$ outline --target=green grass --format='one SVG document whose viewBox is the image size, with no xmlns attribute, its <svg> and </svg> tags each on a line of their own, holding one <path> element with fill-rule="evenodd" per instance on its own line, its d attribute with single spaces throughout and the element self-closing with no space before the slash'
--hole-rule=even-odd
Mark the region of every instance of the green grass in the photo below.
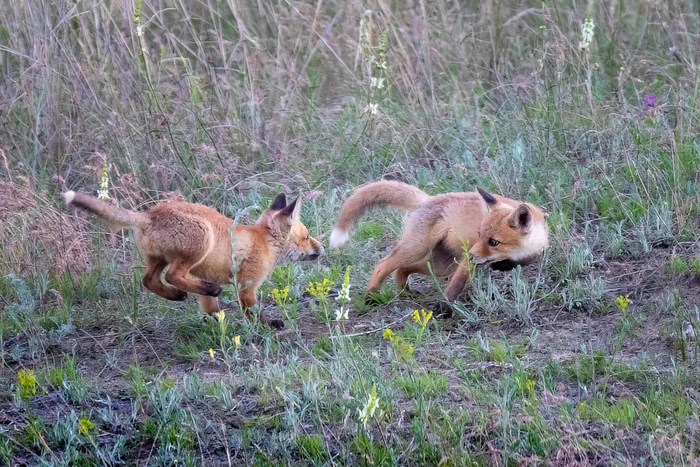
<svg viewBox="0 0 700 467">
<path fill-rule="evenodd" d="M 447 391 L 448 385 L 447 377 L 443 374 L 430 371 L 413 374 L 407 378 L 400 378 L 396 380 L 396 384 L 409 396 L 414 398 L 425 397 L 435 397 Z"/>
<path fill-rule="evenodd" d="M 0 455 L 0 465 L 16 459 L 43 465 L 465 465 L 575 464 L 584 459 L 599 465 L 691 465 L 700 455 L 696 441 L 699 340 L 700 139 L 698 62 L 700 11 L 692 1 L 672 0 L 661 7 L 646 0 L 593 6 L 594 37 L 586 51 L 578 47 L 587 4 L 579 2 L 428 2 L 415 6 L 399 3 L 297 2 L 213 2 L 137 0 L 132 7 L 79 0 L 70 4 L 22 0 L 0 6 L 0 160 L 0 415 Z M 246 322 L 228 286 L 221 298 L 227 318 L 203 320 L 195 302 L 170 303 L 142 289 L 143 259 L 128 231 L 116 230 L 63 206 L 59 193 L 66 188 L 97 192 L 106 163 L 109 195 L 121 206 L 140 210 L 166 198 L 200 202 L 249 224 L 278 192 L 309 194 L 301 214 L 312 235 L 326 244 L 343 200 L 358 185 L 384 177 L 403 180 L 433 194 L 482 188 L 539 205 L 549 213 L 550 247 L 536 264 L 504 273 L 478 269 L 451 318 L 433 318 L 424 330 L 410 319 L 412 310 L 437 310 L 446 282 L 412 276 L 412 294 L 397 294 L 390 278 L 368 301 L 364 291 L 373 269 L 402 235 L 402 213 L 380 208 L 366 214 L 343 249 L 329 249 L 317 262 L 278 265 L 260 289 L 260 307 L 267 315 L 286 320 L 282 333 Z M 351 266 L 349 320 L 334 320 L 345 267 Z M 329 298 L 312 298 L 306 289 L 327 278 L 332 285 Z M 19 373 L 36 375 L 34 391 L 20 387 Z M 374 387 L 377 397 L 374 413 L 363 420 Z M 287 300 L 278 307 L 272 296 L 287 287 Z M 381 335 L 389 326 L 400 339 L 393 343 Z M 631 302 L 624 310 L 616 299 L 629 294 Z"/>
</svg>

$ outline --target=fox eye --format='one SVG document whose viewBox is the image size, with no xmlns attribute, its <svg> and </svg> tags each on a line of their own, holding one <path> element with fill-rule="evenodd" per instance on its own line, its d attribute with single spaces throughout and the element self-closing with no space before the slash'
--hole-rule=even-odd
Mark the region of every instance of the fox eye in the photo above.
<svg viewBox="0 0 700 467">
<path fill-rule="evenodd" d="M 492 239 L 494 238 L 489 238 L 487 242 L 489 246 L 495 247 L 499 245 L 500 243 L 499 241 Z"/>
</svg>

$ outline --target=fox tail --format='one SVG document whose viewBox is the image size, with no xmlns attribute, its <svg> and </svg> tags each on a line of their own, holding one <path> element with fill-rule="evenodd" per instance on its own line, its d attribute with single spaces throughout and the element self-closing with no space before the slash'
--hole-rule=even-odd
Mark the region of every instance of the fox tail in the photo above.
<svg viewBox="0 0 700 467">
<path fill-rule="evenodd" d="M 66 205 L 74 205 L 91 212 L 108 221 L 113 228 L 120 228 L 124 227 L 137 228 L 143 227 L 149 224 L 150 220 L 147 214 L 140 212 L 133 211 L 119 207 L 84 193 L 68 191 L 63 194 Z"/>
<path fill-rule="evenodd" d="M 349 238 L 353 228 L 365 212 L 374 207 L 389 206 L 406 211 L 412 211 L 427 201 L 431 197 L 418 188 L 399 181 L 382 180 L 361 185 L 343 204 L 338 221 L 332 231 L 330 238 L 330 244 L 331 248 L 342 246 Z"/>
</svg>

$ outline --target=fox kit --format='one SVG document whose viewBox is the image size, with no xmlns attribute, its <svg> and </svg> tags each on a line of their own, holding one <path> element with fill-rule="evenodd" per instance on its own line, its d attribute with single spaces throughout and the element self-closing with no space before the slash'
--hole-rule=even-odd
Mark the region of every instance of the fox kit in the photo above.
<svg viewBox="0 0 700 467">
<path fill-rule="evenodd" d="M 451 276 L 446 291 L 447 299 L 455 301 L 465 288 L 468 278 L 468 259 L 465 255 L 465 246 L 469 247 L 469 255 L 476 264 L 488 264 L 495 269 L 508 270 L 517 265 L 531 263 L 548 245 L 548 230 L 543 212 L 531 204 L 488 193 L 480 188 L 475 192 L 448 193 L 432 196 L 411 185 L 396 181 L 383 180 L 362 185 L 343 203 L 338 221 L 330 237 L 330 247 L 342 246 L 349 238 L 352 228 L 366 211 L 373 207 L 389 205 L 409 212 L 399 242 L 389 254 L 376 265 L 368 285 L 368 292 L 378 291 L 386 277 L 396 270 L 395 279 L 399 290 L 405 289 L 411 273 L 430 274 L 427 263 L 431 263 L 432 271 L 439 276 Z"/>
<path fill-rule="evenodd" d="M 146 270 L 142 284 L 152 292 L 169 300 L 181 301 L 186 299 L 188 292 L 198 295 L 201 309 L 209 315 L 220 309 L 217 297 L 221 292 L 223 284 L 228 283 L 232 276 L 232 256 L 237 262 L 236 280 L 239 285 L 239 298 L 247 317 L 251 317 L 250 308 L 256 304 L 257 289 L 272 270 L 279 259 L 298 261 L 314 259 L 324 252 L 323 246 L 312 236 L 300 220 L 301 198 L 287 204 L 285 194 L 278 195 L 254 225 L 236 225 L 233 229 L 233 243 L 230 232 L 233 221 L 205 205 L 183 202 L 160 203 L 144 213 L 121 208 L 83 193 L 69 191 L 63 194 L 67 205 L 71 204 L 89 211 L 107 220 L 112 227 L 126 227 L 134 230 L 137 244 L 146 257 Z M 277 328 L 284 327 L 280 320 L 265 320 L 260 313 L 260 321 Z M 165 270 L 165 282 L 161 277 Z"/>
</svg>

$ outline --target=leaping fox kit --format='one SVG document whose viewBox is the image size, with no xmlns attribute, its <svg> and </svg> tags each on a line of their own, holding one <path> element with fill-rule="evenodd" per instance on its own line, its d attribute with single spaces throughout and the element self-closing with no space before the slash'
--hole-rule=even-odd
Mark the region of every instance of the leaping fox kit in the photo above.
<svg viewBox="0 0 700 467">
<path fill-rule="evenodd" d="M 127 227 L 134 230 L 137 244 L 146 257 L 146 270 L 142 284 L 152 292 L 169 300 L 182 301 L 191 293 L 198 295 L 201 309 L 208 315 L 219 310 L 218 296 L 221 292 L 223 284 L 228 283 L 232 276 L 232 256 L 237 260 L 236 280 L 239 285 L 239 298 L 247 316 L 251 317 L 250 308 L 255 305 L 258 288 L 281 257 L 295 261 L 316 259 L 324 250 L 320 242 L 310 236 L 309 231 L 300 220 L 301 198 L 287 204 L 285 194 L 278 195 L 254 225 L 236 225 L 233 229 L 233 248 L 230 231 L 234 221 L 205 205 L 183 202 L 161 203 L 143 213 L 121 208 L 83 193 L 69 191 L 63 194 L 67 206 L 73 204 L 106 219 L 112 227 Z M 260 321 L 277 328 L 283 327 L 281 320 L 265 320 L 260 313 Z M 165 282 L 161 277 L 165 270 Z"/>
<path fill-rule="evenodd" d="M 450 301 L 456 300 L 463 291 L 468 279 L 467 258 L 464 253 L 465 245 L 470 246 L 469 255 L 476 264 L 487 264 L 496 269 L 513 269 L 517 264 L 529 264 L 548 247 L 548 230 L 543 212 L 534 205 L 491 194 L 477 187 L 478 192 L 448 193 L 432 196 L 411 185 L 396 181 L 383 180 L 362 185 L 343 203 L 338 221 L 330 236 L 330 247 L 339 247 L 348 240 L 353 227 L 368 209 L 379 206 L 392 206 L 409 212 L 399 242 L 389 254 L 376 265 L 368 285 L 368 292 L 378 292 L 387 276 L 396 270 L 395 279 L 399 290 L 406 289 L 409 275 L 415 273 L 429 275 L 428 262 L 437 276 L 451 276 L 445 293 Z"/>
</svg>

